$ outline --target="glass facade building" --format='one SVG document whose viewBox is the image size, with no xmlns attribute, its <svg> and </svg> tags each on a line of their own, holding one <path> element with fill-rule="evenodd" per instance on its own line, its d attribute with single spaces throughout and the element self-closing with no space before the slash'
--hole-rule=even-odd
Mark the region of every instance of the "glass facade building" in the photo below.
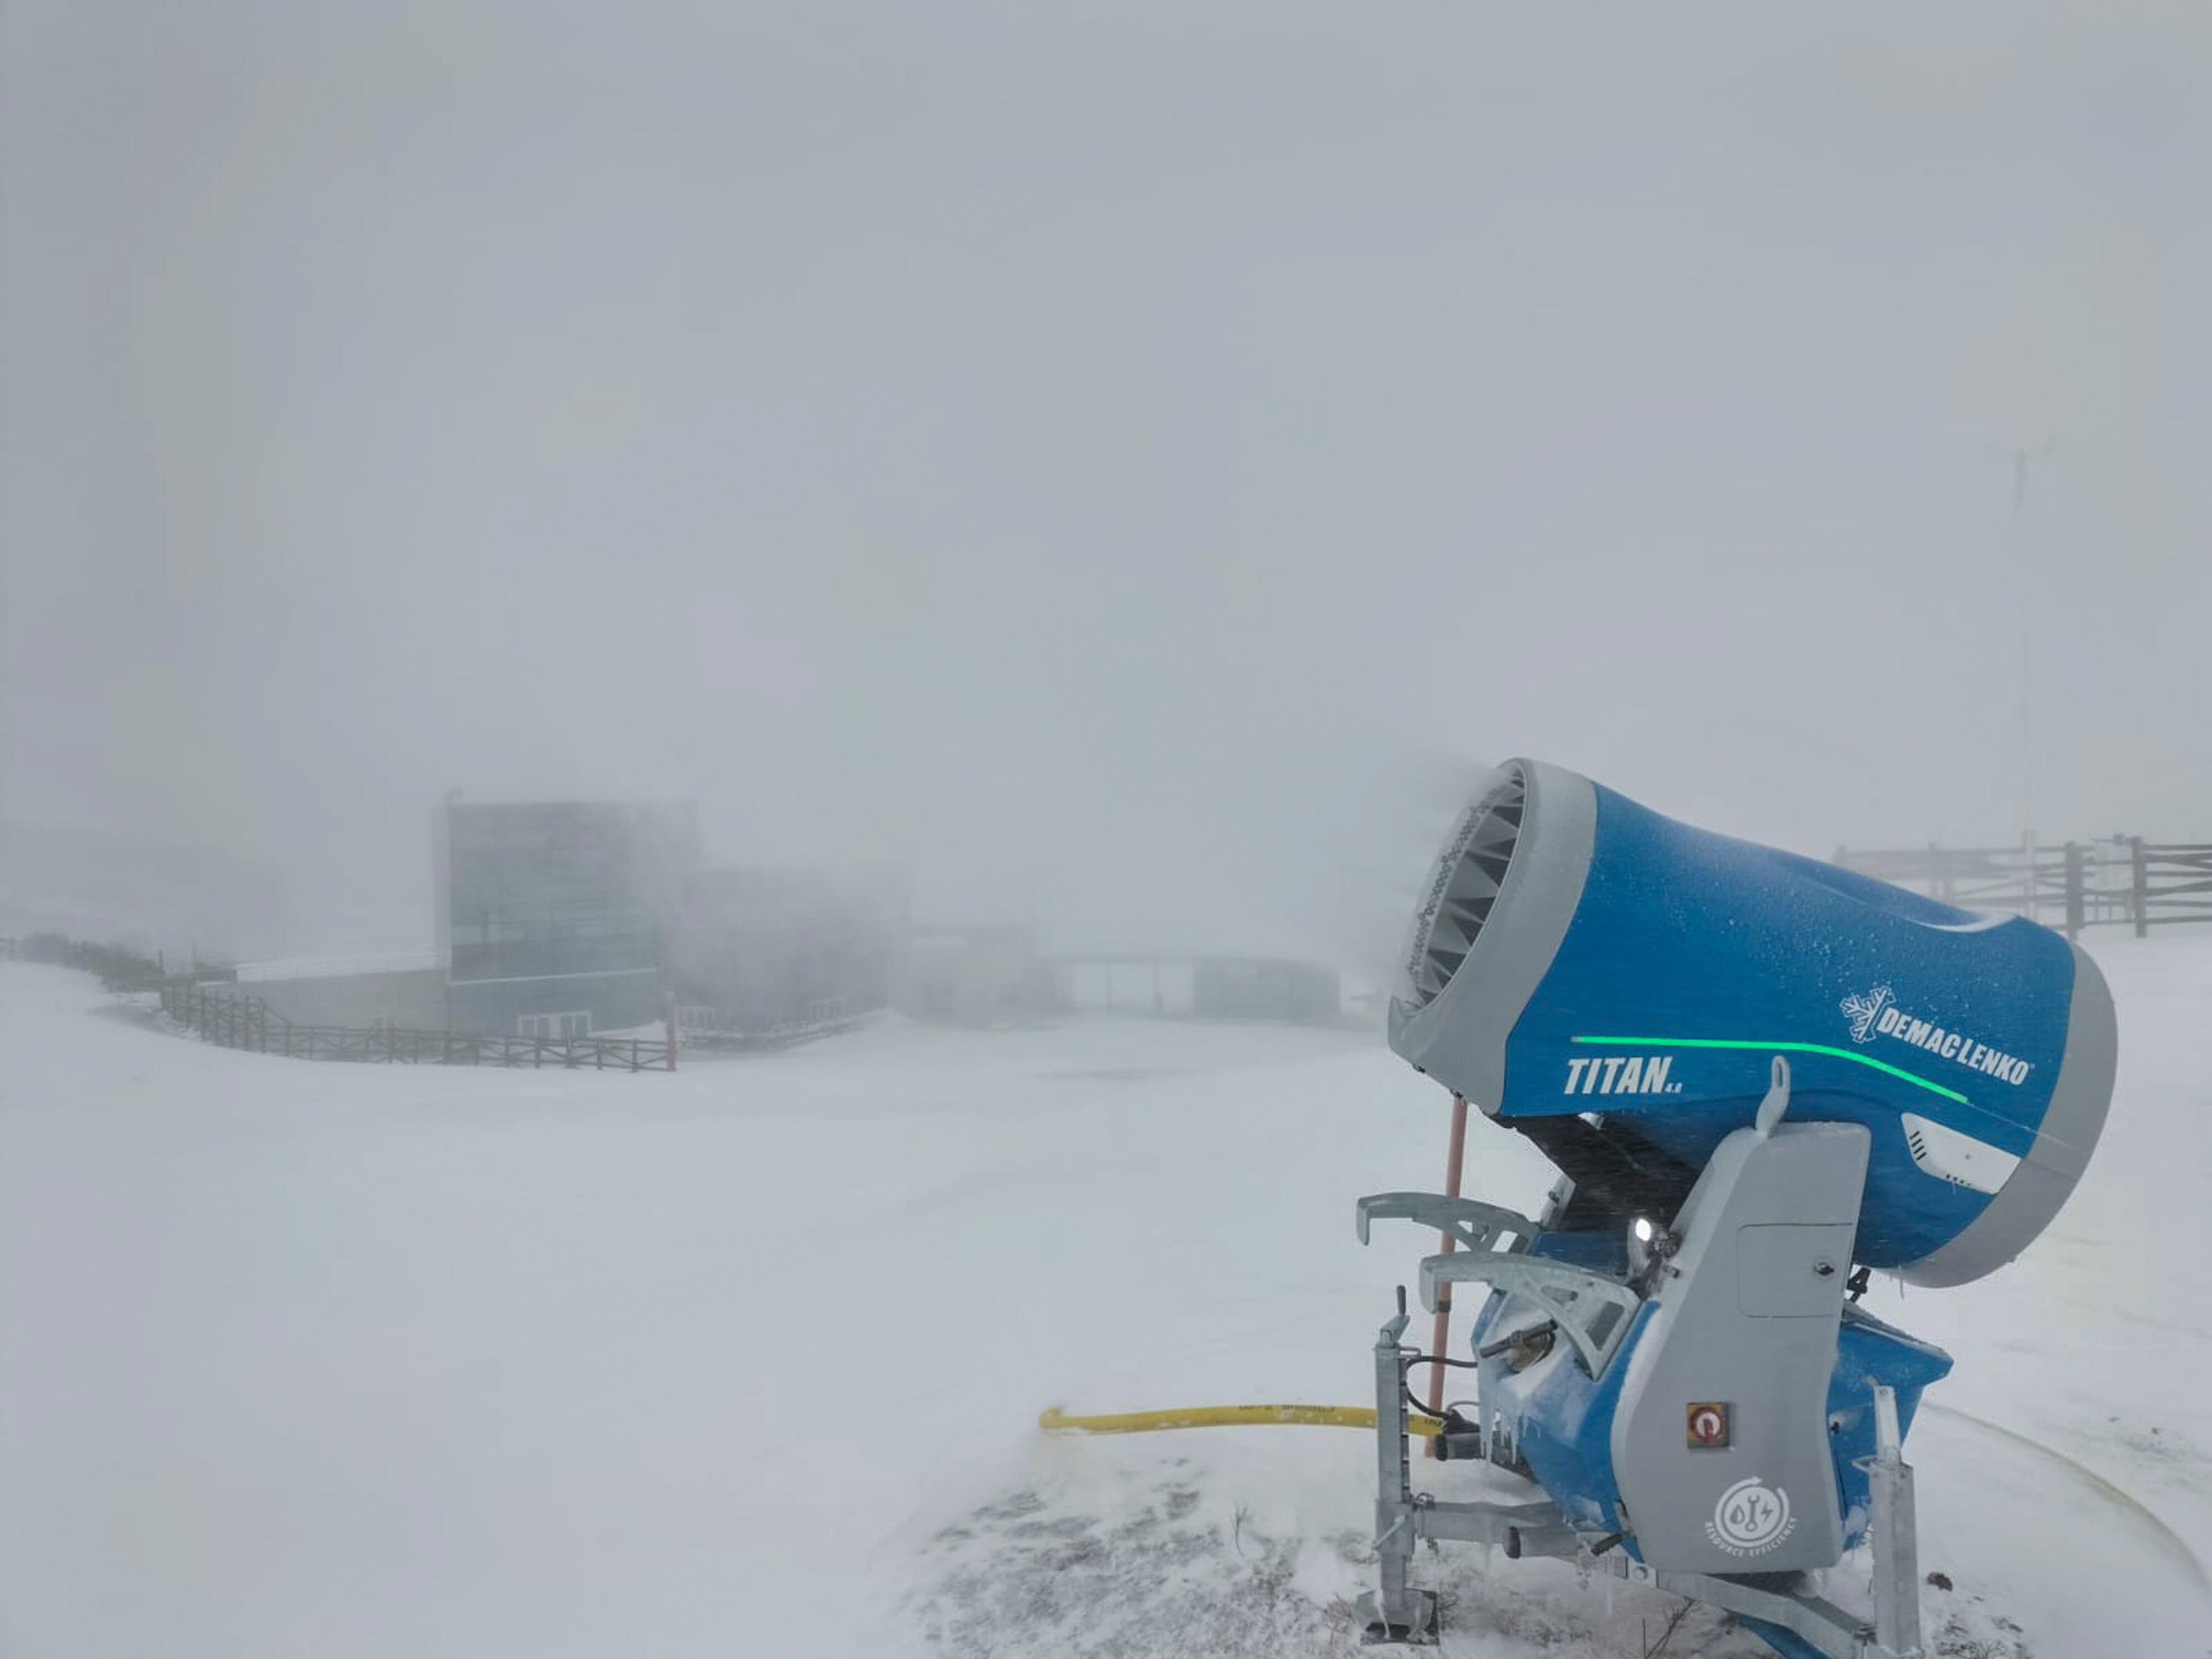
<svg viewBox="0 0 2212 1659">
<path fill-rule="evenodd" d="M 448 963 L 450 1015 L 453 1028 L 492 1032 L 538 1031 L 543 1020 L 557 1020 L 563 1033 L 635 1026 L 659 1017 L 663 1000 L 664 927 L 684 879 L 701 860 L 696 805 L 623 803 L 474 804 L 453 800 L 441 812 L 438 860 L 440 944 Z"/>
</svg>

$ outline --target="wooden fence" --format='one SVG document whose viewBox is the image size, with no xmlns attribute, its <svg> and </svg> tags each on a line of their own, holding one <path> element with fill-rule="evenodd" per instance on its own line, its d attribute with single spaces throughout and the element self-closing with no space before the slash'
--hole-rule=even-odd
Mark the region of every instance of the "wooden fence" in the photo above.
<svg viewBox="0 0 2212 1659">
<path fill-rule="evenodd" d="M 277 1014 L 260 998 L 210 993 L 201 984 L 180 977 L 162 982 L 160 1002 L 165 1014 L 220 1046 L 300 1059 L 402 1063 L 639 1071 L 677 1069 L 676 1045 L 665 1040 L 586 1036 L 565 1038 L 497 1036 L 379 1027 L 356 1028 L 297 1024 Z"/>
<path fill-rule="evenodd" d="M 2059 929 L 2074 939 L 2087 927 L 2130 926 L 2139 938 L 2154 926 L 2212 920 L 2212 844 L 2151 842 L 2142 837 L 2116 836 L 2101 841 L 2039 848 L 1838 848 L 1834 863 L 1965 908 L 2008 910 Z"/>
</svg>

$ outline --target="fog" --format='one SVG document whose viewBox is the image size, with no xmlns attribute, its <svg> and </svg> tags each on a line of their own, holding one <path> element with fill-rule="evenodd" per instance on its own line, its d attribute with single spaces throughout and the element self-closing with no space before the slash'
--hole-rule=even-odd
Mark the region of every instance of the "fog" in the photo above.
<svg viewBox="0 0 2212 1659">
<path fill-rule="evenodd" d="M 902 860 L 926 920 L 1037 920 L 1069 944 L 1385 955 L 1451 807 L 1480 766 L 1514 753 L 1558 760 L 1692 821 L 1823 854 L 1842 842 L 2145 834 L 2212 839 L 2203 740 L 2212 494 L 2210 21 L 2197 5 L 1768 8 L 1267 5 L 175 5 L 16 3 L 4 24 L 4 595 L 0 811 L 20 848 L 191 848 L 282 896 L 230 943 L 310 951 L 427 943 L 432 811 L 442 796 L 696 799 L 719 859 Z"/>
</svg>

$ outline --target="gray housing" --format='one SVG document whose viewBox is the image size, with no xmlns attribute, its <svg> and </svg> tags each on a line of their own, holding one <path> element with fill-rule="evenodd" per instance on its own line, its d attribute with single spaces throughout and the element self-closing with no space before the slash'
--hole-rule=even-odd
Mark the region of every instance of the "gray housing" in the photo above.
<svg viewBox="0 0 2212 1659">
<path fill-rule="evenodd" d="M 1972 1282 L 2014 1260 L 2049 1225 L 2081 1178 L 2106 1121 L 2117 1068 L 2118 1031 L 2114 1005 L 2107 984 L 2094 961 L 2076 944 L 2070 945 L 2075 972 L 2066 1048 L 2051 1101 L 2028 1152 L 1981 1214 L 1954 1238 L 1921 1260 L 1898 1270 L 1898 1276 L 1913 1284 L 1939 1288 Z"/>
<path fill-rule="evenodd" d="M 1828 1567 L 1842 1556 L 1844 1533 L 1825 1414 L 1870 1137 L 1861 1124 L 1809 1123 L 1736 1130 L 1719 1146 L 1686 1204 L 1678 1224 L 1681 1248 L 1652 1292 L 1650 1321 L 1628 1359 L 1609 1448 L 1624 1508 L 1645 1561 L 1665 1570 L 1719 1572 Z M 1722 1401 L 1733 1416 L 1729 1445 L 1698 1449 L 1687 1442 L 1685 1401 Z M 1733 1540 L 1724 1529 L 1729 1496 L 1772 1507 L 1772 1524 Z"/>
<path fill-rule="evenodd" d="M 1596 797 L 1594 783 L 1582 775 L 1528 758 L 1505 762 L 1486 779 L 1454 827 L 1416 915 L 1389 1013 L 1388 1039 L 1396 1054 L 1493 1116 L 1503 1099 L 1507 1042 L 1556 955 L 1579 904 L 1595 845 Z"/>
</svg>

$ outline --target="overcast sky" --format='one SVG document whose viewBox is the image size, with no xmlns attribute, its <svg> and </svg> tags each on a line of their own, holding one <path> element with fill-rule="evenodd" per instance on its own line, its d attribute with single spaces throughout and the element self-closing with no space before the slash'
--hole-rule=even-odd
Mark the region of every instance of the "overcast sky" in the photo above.
<svg viewBox="0 0 2212 1659">
<path fill-rule="evenodd" d="M 1124 4 L 12 3 L 5 22 L 4 154 L 4 779 L 9 819 L 221 846 L 282 876 L 315 932 L 428 937 L 429 811 L 441 793 L 696 798 L 723 858 L 901 857 L 933 915 L 1033 914 L 1103 935 L 1322 951 L 1399 917 L 1473 764 L 1522 752 L 1572 765 L 1680 817 L 1817 852 L 1843 841 L 2008 838 L 2020 830 L 2022 615 L 2036 710 L 2038 830 L 2212 839 L 2205 735 L 2212 586 L 2212 11 L 2201 5 Z M 2034 448 L 2027 515 L 2010 526 L 2012 447 Z"/>
</svg>

